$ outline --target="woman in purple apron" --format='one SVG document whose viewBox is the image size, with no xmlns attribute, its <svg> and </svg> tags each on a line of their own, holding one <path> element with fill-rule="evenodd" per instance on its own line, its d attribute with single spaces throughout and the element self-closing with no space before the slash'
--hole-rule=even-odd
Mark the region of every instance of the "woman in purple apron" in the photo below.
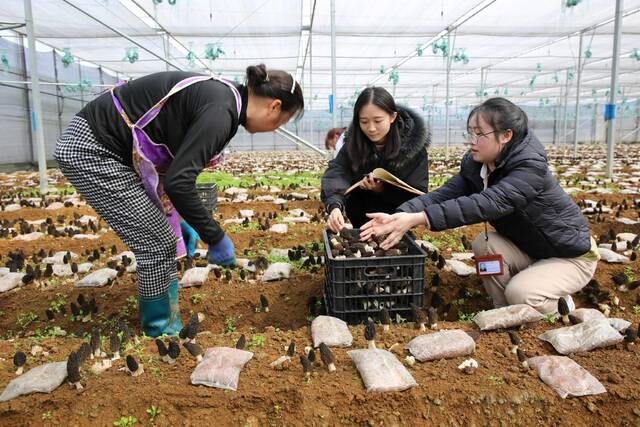
<svg viewBox="0 0 640 427">
<path fill-rule="evenodd" d="M 141 328 L 148 336 L 175 335 L 181 328 L 178 298 L 176 258 L 194 254 L 197 239 L 208 244 L 208 259 L 210 263 L 229 266 L 235 264 L 234 244 L 203 206 L 195 188 L 196 177 L 206 167 L 215 167 L 222 159 L 222 152 L 241 124 L 249 133 L 273 131 L 303 113 L 304 105 L 302 90 L 291 74 L 260 65 L 247 67 L 246 85 L 236 85 L 224 79 L 183 72 L 162 72 L 143 77 L 117 87 L 90 102 L 74 118 L 57 143 L 55 157 L 68 180 L 136 255 Z"/>
</svg>

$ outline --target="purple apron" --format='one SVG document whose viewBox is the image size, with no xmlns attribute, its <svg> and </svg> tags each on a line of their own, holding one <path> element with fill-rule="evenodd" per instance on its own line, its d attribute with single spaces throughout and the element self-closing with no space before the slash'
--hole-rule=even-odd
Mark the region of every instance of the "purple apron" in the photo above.
<svg viewBox="0 0 640 427">
<path fill-rule="evenodd" d="M 134 168 L 140 177 L 147 194 L 153 202 L 164 214 L 177 239 L 176 252 L 176 258 L 186 256 L 186 249 L 180 226 L 180 216 L 164 191 L 163 178 L 174 157 L 166 145 L 153 142 L 143 129 L 159 114 L 166 101 L 173 95 L 193 84 L 211 79 L 219 81 L 231 89 L 235 97 L 238 116 L 239 118 L 242 102 L 239 92 L 231 82 L 214 76 L 194 76 L 180 81 L 159 101 L 134 124 L 132 124 L 116 96 L 112 87 L 111 92 L 114 105 L 132 132 L 133 142 L 132 158 Z M 222 151 L 209 162 L 209 167 L 214 167 L 223 161 Z"/>
</svg>

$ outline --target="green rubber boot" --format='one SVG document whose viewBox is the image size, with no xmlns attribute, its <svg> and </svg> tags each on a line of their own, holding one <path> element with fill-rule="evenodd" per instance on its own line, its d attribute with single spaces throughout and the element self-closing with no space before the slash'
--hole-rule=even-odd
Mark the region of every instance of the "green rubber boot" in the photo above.
<svg viewBox="0 0 640 427">
<path fill-rule="evenodd" d="M 163 335 L 176 336 L 182 328 L 180 317 L 178 293 L 178 282 L 175 280 L 171 282 L 166 293 L 157 297 L 151 298 L 139 298 L 139 307 L 141 326 L 142 330 L 146 335 L 154 338 Z"/>
</svg>

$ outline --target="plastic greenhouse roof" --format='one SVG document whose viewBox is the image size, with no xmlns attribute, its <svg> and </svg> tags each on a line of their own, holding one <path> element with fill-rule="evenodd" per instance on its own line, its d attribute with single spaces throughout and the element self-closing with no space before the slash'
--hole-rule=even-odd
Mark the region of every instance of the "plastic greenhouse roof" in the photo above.
<svg viewBox="0 0 640 427">
<path fill-rule="evenodd" d="M 579 49 L 579 33 L 583 32 L 582 102 L 604 102 L 609 87 L 615 8 L 614 0 L 583 0 L 573 7 L 566 7 L 567 0 L 475 0 L 437 1 L 398 0 L 391 1 L 336 0 L 336 44 L 337 102 L 343 106 L 349 105 L 362 87 L 373 82 L 394 91 L 396 98 L 412 105 L 442 103 L 445 97 L 446 59 L 440 50 L 434 53 L 433 43 L 440 47 L 447 28 L 452 28 L 448 46 L 452 54 L 450 73 L 450 97 L 456 105 L 475 103 L 483 93 L 507 95 L 522 103 L 536 105 L 545 99 L 550 105 L 561 101 L 568 85 L 570 100 L 575 97 Z M 42 44 L 60 50 L 68 48 L 74 56 L 101 66 L 123 77 L 131 77 L 177 68 L 241 79 L 247 65 L 261 62 L 290 72 L 301 76 L 305 93 L 316 109 L 326 109 L 331 88 L 330 0 L 170 0 L 109 0 L 32 0 L 36 37 Z M 640 96 L 640 55 L 632 57 L 635 48 L 640 50 L 640 0 L 624 0 L 619 69 L 620 93 L 627 98 Z M 0 4 L 0 22 L 24 22 L 23 0 L 3 0 Z M 216 59 L 207 59 L 206 50 L 211 43 L 225 51 Z M 16 30 L 0 32 L 1 36 L 9 38 L 26 33 L 23 27 Z M 125 52 L 127 48 L 137 50 L 138 60 L 127 61 Z M 307 44 L 309 26 L 313 40 Z M 190 51 L 196 58 L 188 59 Z"/>
</svg>

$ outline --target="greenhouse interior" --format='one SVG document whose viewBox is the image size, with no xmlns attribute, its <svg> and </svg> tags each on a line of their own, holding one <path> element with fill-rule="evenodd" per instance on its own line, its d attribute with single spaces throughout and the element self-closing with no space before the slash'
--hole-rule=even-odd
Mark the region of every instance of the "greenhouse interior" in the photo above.
<svg viewBox="0 0 640 427">
<path fill-rule="evenodd" d="M 210 416 L 213 425 L 398 426 L 437 425 L 638 425 L 640 417 L 640 0 L 378 0 L 1 0 L 0 5 L 0 277 L 0 425 L 193 425 Z"/>
</svg>

